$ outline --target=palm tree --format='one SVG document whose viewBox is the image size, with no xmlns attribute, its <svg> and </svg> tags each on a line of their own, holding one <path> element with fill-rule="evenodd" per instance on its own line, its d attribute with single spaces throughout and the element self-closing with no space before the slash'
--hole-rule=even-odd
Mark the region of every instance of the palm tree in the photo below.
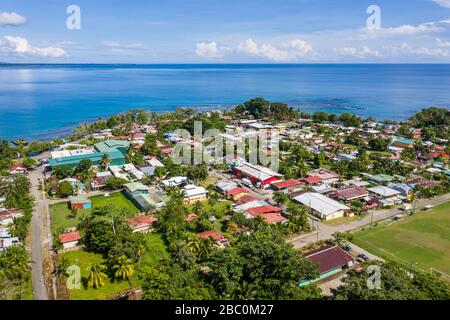
<svg viewBox="0 0 450 320">
<path fill-rule="evenodd" d="M 88 278 L 88 285 L 96 289 L 105 285 L 105 281 L 107 277 L 107 275 L 103 272 L 107 268 L 103 265 L 99 263 L 92 263 L 87 269 L 89 273 Z"/>
<path fill-rule="evenodd" d="M 194 204 L 193 208 L 193 212 L 198 215 L 200 212 L 202 208 L 202 205 L 200 201 L 196 201 Z"/>
<path fill-rule="evenodd" d="M 66 257 L 64 256 L 60 256 L 57 263 L 54 273 L 59 276 L 67 276 L 68 274 L 68 269 L 71 264 L 70 260 Z"/>
<path fill-rule="evenodd" d="M 201 246 L 201 242 L 199 237 L 191 234 L 187 237 L 187 241 L 186 246 L 189 250 L 191 252 L 195 254 L 200 251 Z"/>
<path fill-rule="evenodd" d="M 254 300 L 255 297 L 257 292 L 254 284 L 251 284 L 246 281 L 243 281 L 241 285 L 233 294 L 233 298 L 237 300 Z"/>
<path fill-rule="evenodd" d="M 105 153 L 102 158 L 99 164 L 100 164 L 101 167 L 106 170 L 108 167 L 110 163 L 110 158 L 108 154 L 106 153 Z"/>
<path fill-rule="evenodd" d="M 130 286 L 132 285 L 131 280 L 130 280 L 135 271 L 133 263 L 129 258 L 124 255 L 123 255 L 118 258 L 116 265 L 113 266 L 113 270 L 115 270 L 114 276 L 119 279 L 126 280 L 129 282 Z"/>
<path fill-rule="evenodd" d="M 208 197 L 208 202 L 211 207 L 213 207 L 216 203 L 217 205 L 218 200 L 218 196 L 217 193 L 213 192 L 211 192 Z"/>
<path fill-rule="evenodd" d="M 214 240 L 211 238 L 200 238 L 200 247 L 198 251 L 197 252 L 197 257 L 201 260 L 206 260 L 210 255 L 212 251 L 214 243 Z"/>
<path fill-rule="evenodd" d="M 146 250 L 146 247 L 144 245 L 140 244 L 139 246 L 138 244 L 137 250 L 137 254 L 139 258 L 138 263 L 139 263 L 139 267 L 140 269 L 141 259 L 144 255 Z"/>
</svg>

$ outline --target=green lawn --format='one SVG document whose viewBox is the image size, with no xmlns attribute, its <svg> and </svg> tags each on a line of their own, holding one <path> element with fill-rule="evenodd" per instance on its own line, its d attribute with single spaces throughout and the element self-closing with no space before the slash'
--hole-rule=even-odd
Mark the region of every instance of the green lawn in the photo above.
<svg viewBox="0 0 450 320">
<path fill-rule="evenodd" d="M 106 280 L 104 286 L 97 289 L 92 288 L 87 286 L 87 280 L 88 273 L 87 269 L 92 262 L 104 263 L 104 259 L 101 255 L 81 250 L 63 253 L 62 255 L 69 259 L 71 264 L 79 266 L 80 268 L 82 279 L 82 284 L 80 289 L 74 289 L 69 291 L 72 300 L 97 300 L 110 299 L 116 297 L 121 293 L 127 291 L 130 287 L 127 281 L 111 281 L 111 279 Z M 153 266 L 158 264 L 162 258 L 168 257 L 169 255 L 163 242 L 160 235 L 155 233 L 150 233 L 143 236 L 146 238 L 146 251 L 141 260 L 141 266 Z M 137 275 L 138 263 L 135 267 L 136 271 L 131 280 L 134 287 L 139 287 L 140 283 Z"/>
<path fill-rule="evenodd" d="M 70 216 L 72 213 L 68 206 L 68 202 L 61 203 L 50 205 L 51 223 L 52 232 L 65 228 L 77 226 L 81 217 L 91 214 L 91 209 L 85 209 L 77 211 L 77 215 L 74 219 Z M 112 193 L 107 197 L 103 196 L 99 196 L 91 197 L 92 204 L 93 208 L 101 207 L 109 203 L 112 203 L 124 208 L 130 209 L 133 213 L 138 213 L 139 211 L 130 200 L 125 197 L 121 192 L 115 192 L 117 193 Z"/>
<path fill-rule="evenodd" d="M 371 230 L 368 229 L 355 233 L 353 242 L 358 245 L 383 258 L 396 261 L 406 266 L 417 263 L 417 267 L 426 270 L 433 268 L 450 275 L 450 202 L 437 206 L 429 211 L 418 211 L 416 215 L 407 218 L 403 221 L 387 225 L 380 225 Z"/>
<path fill-rule="evenodd" d="M 144 236 L 146 240 L 146 244 L 147 248 L 145 254 L 140 261 L 142 266 L 146 265 L 149 266 L 158 264 L 162 258 L 168 258 L 169 256 L 164 243 L 159 234 L 155 233 L 149 233 Z"/>
<path fill-rule="evenodd" d="M 81 281 L 81 288 L 77 289 L 69 290 L 71 299 L 76 300 L 100 300 L 112 298 L 125 291 L 130 288 L 128 281 L 110 281 L 108 278 L 105 282 L 105 286 L 95 289 L 87 286 L 87 280 L 88 273 L 87 269 L 91 263 L 95 262 L 102 263 L 104 260 L 100 254 L 90 253 L 82 250 L 63 253 L 62 255 L 69 259 L 71 264 L 79 266 L 80 268 L 82 280 Z M 132 283 L 136 284 L 136 279 L 132 279 Z"/>
</svg>

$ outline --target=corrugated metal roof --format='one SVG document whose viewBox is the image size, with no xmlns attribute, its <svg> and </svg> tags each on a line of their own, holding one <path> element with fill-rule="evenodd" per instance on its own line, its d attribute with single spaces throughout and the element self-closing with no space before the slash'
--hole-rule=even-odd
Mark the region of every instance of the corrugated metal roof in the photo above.
<svg viewBox="0 0 450 320">
<path fill-rule="evenodd" d="M 349 255 L 337 245 L 328 245 L 328 246 L 315 250 L 309 252 L 305 254 L 305 257 L 315 264 L 319 265 L 318 271 L 321 275 L 337 268 L 342 267 L 352 262 L 353 262 L 353 258 Z"/>
</svg>

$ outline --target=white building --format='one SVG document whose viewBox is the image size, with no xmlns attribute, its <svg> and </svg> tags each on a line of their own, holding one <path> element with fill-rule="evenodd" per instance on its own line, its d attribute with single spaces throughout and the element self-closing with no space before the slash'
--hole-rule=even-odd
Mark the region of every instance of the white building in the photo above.
<svg viewBox="0 0 450 320">
<path fill-rule="evenodd" d="M 184 197 L 184 201 L 189 204 L 191 204 L 199 201 L 200 202 L 206 201 L 208 192 L 205 188 L 190 184 L 191 185 L 186 185 L 182 190 Z"/>
<path fill-rule="evenodd" d="M 321 219 L 328 220 L 344 217 L 350 209 L 349 207 L 327 197 L 318 193 L 309 192 L 297 196 L 292 199 L 312 209 Z"/>
</svg>

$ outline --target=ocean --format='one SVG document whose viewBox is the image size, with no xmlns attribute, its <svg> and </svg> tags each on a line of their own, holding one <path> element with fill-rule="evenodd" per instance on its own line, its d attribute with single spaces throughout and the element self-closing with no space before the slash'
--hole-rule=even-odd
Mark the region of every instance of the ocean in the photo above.
<svg viewBox="0 0 450 320">
<path fill-rule="evenodd" d="M 285 102 L 305 112 L 325 111 L 331 113 L 353 112 L 363 117 L 374 116 L 378 119 L 404 120 L 420 109 L 431 106 L 450 108 L 450 64 L 443 65 L 429 64 L 416 65 L 400 64 L 365 64 L 263 65 L 39 65 L 0 65 L 0 138 L 36 140 L 47 139 L 70 134 L 72 128 L 81 122 L 88 122 L 130 109 L 141 108 L 157 112 L 173 111 L 176 107 L 194 107 L 202 110 L 224 108 L 241 103 L 253 97 L 261 96 L 271 101 Z"/>
</svg>

